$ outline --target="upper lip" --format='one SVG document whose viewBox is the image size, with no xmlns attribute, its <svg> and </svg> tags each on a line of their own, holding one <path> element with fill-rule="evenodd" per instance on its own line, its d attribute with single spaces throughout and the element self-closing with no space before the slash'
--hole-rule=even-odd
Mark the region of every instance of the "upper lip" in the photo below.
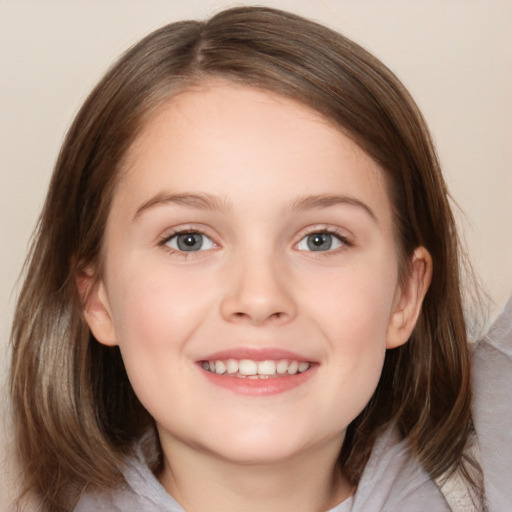
<svg viewBox="0 0 512 512">
<path fill-rule="evenodd" d="M 257 361 L 272 360 L 281 360 L 286 359 L 301 362 L 314 362 L 312 359 L 288 350 L 279 348 L 264 348 L 242 347 L 222 350 L 209 354 L 199 361 L 209 361 L 233 359 L 239 360 L 246 359 Z"/>
</svg>

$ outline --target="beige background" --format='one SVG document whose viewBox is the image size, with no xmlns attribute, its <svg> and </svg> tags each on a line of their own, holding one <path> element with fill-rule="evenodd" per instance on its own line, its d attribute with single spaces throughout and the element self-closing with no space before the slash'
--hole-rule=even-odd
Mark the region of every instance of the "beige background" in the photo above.
<svg viewBox="0 0 512 512">
<path fill-rule="evenodd" d="M 451 190 L 464 214 L 459 217 L 475 267 L 492 296 L 491 317 L 497 313 L 512 291 L 512 43 L 512 0 L 350 0 L 298 1 L 275 0 L 258 3 L 290 10 L 322 22 L 353 38 L 374 53 L 396 72 L 415 97 L 430 124 Z M 8 349 L 7 340 L 13 309 L 16 277 L 20 270 L 30 235 L 42 204 L 53 164 L 66 129 L 85 96 L 100 76 L 121 52 L 151 30 L 173 20 L 205 17 L 222 7 L 236 5 L 232 2 L 205 0 L 60 0 L 0 0 L 0 301 L 0 391 L 4 392 Z M 0 415 L 0 446 L 5 447 L 10 436 L 7 415 L 3 406 Z M 3 465 L 0 469 L 0 510 L 8 510 L 7 495 Z M 2 393 L 0 404 L 6 404 Z"/>
</svg>

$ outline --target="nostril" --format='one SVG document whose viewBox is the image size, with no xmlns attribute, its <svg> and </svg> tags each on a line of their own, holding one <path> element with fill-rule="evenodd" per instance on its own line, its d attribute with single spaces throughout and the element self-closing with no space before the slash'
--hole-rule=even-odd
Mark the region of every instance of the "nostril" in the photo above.
<svg viewBox="0 0 512 512">
<path fill-rule="evenodd" d="M 282 321 L 288 317 L 287 313 L 283 312 L 275 312 L 268 315 L 263 314 L 261 315 L 246 313 L 241 311 L 237 311 L 232 313 L 231 317 L 232 321 L 249 321 L 256 324 L 264 323 L 265 321 L 273 323 Z"/>
<path fill-rule="evenodd" d="M 220 314 L 227 321 L 239 323 L 249 323 L 257 325 L 267 322 L 274 324 L 286 322 L 294 317 L 295 313 L 295 304 L 292 300 L 282 294 L 273 296 L 269 293 L 269 297 L 256 294 L 247 296 L 234 294 L 223 298 L 220 304 Z"/>
</svg>

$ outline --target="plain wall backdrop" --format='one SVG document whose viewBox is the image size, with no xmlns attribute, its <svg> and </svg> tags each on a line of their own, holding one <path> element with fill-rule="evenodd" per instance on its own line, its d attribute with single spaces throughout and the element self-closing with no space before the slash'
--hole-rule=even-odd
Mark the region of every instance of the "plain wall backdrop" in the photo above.
<svg viewBox="0 0 512 512">
<path fill-rule="evenodd" d="M 452 194 L 463 212 L 457 214 L 474 266 L 492 298 L 491 317 L 499 311 L 512 291 L 512 73 L 512 0 L 302 0 L 296 1 L 276 0 L 257 3 L 292 11 L 319 21 L 347 35 L 371 51 L 391 68 L 411 91 L 429 123 Z M 30 236 L 43 203 L 52 168 L 66 130 L 84 98 L 110 64 L 126 49 L 150 31 L 172 21 L 188 18 L 204 18 L 224 7 L 252 3 L 205 0 L 59 0 L 0 0 L 0 307 L 2 312 L 0 327 L 0 417 L 0 510 L 6 510 L 12 472 L 5 467 L 3 454 L 11 436 L 4 393 L 8 354 L 8 337 L 16 294 L 16 280 L 24 260 Z"/>
</svg>

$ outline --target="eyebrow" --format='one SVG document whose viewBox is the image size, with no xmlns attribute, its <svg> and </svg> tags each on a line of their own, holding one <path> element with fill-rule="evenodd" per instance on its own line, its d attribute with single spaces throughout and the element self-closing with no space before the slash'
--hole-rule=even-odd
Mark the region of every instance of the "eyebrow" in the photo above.
<svg viewBox="0 0 512 512">
<path fill-rule="evenodd" d="M 137 219 L 144 212 L 158 206 L 173 205 L 182 206 L 199 209 L 214 211 L 227 211 L 228 207 L 227 202 L 219 197 L 204 193 L 195 194 L 197 193 L 159 193 L 142 204 L 137 210 L 134 216 L 133 220 Z"/>
<path fill-rule="evenodd" d="M 359 208 L 369 215 L 374 222 L 378 223 L 377 217 L 373 210 L 364 202 L 354 197 L 339 195 L 317 195 L 313 196 L 307 196 L 301 197 L 293 201 L 290 206 L 291 211 L 296 212 L 311 209 L 320 209 L 340 205 L 347 205 Z"/>
<path fill-rule="evenodd" d="M 225 212 L 229 210 L 229 205 L 227 200 L 217 196 L 205 193 L 166 193 L 162 192 L 145 201 L 137 210 L 133 218 L 134 221 L 145 212 L 158 206 L 174 205 L 212 211 L 218 211 Z M 378 224 L 378 220 L 372 209 L 364 202 L 356 198 L 348 196 L 332 195 L 315 195 L 300 197 L 291 202 L 288 209 L 293 212 L 297 212 L 312 209 L 321 209 L 339 205 L 347 205 L 359 208 L 372 218 Z"/>
</svg>

